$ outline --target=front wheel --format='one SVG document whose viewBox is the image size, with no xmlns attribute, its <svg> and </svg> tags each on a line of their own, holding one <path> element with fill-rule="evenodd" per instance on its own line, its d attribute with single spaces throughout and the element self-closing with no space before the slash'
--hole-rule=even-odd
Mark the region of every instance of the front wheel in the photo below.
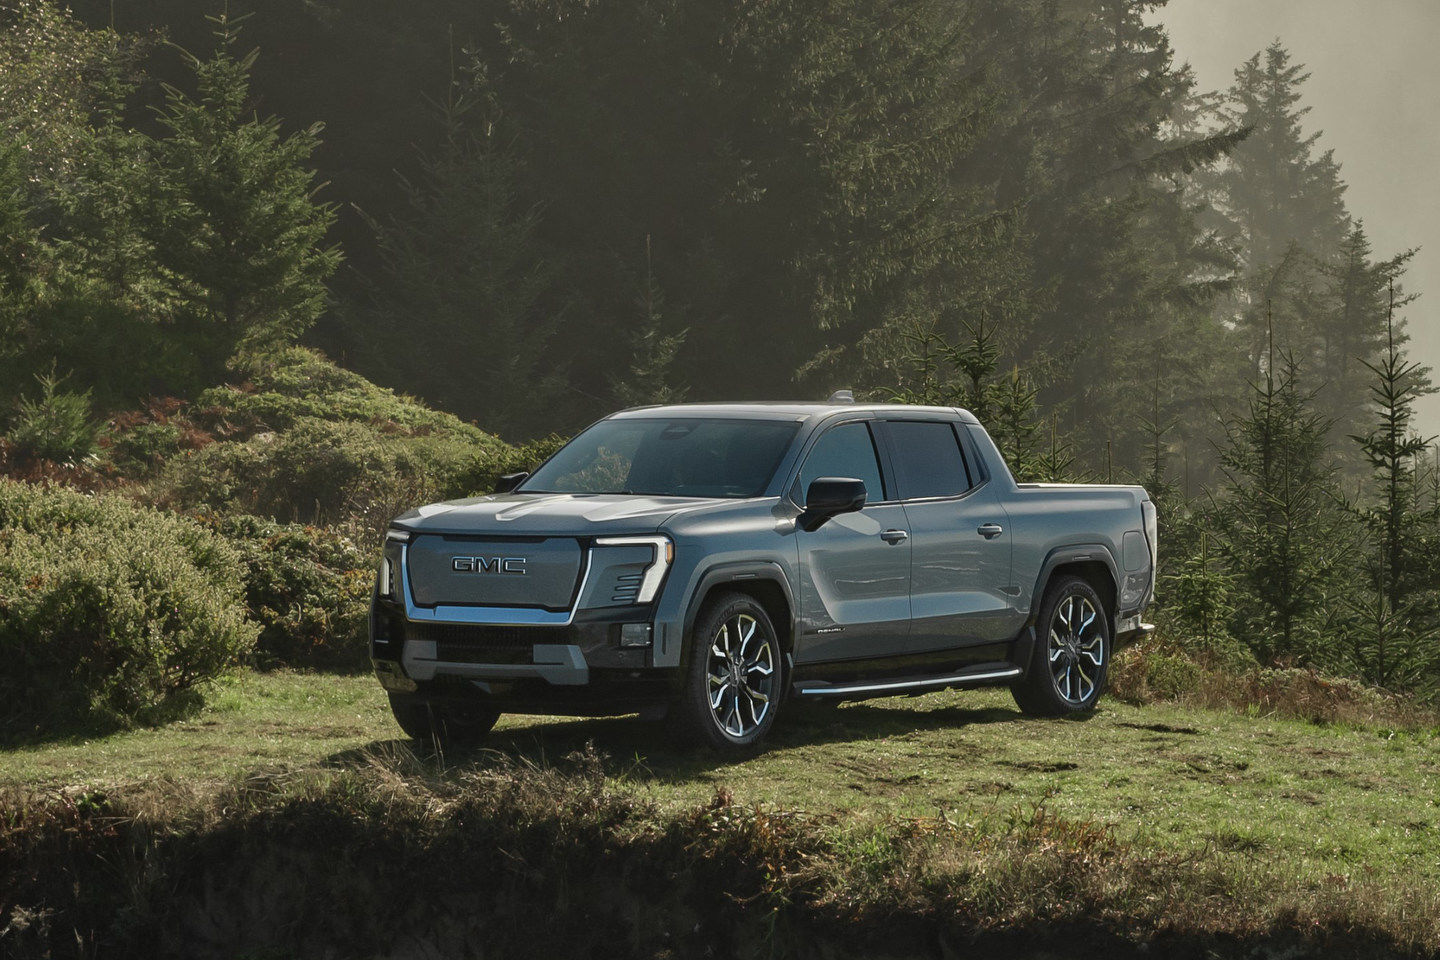
<svg viewBox="0 0 1440 960">
<path fill-rule="evenodd" d="M 781 697 L 784 665 L 778 636 L 764 608 L 748 595 L 727 592 L 709 600 L 698 618 L 691 636 L 692 647 L 676 712 L 681 734 L 735 759 L 753 753 L 772 727 Z"/>
<path fill-rule="evenodd" d="M 500 712 L 492 708 L 476 705 L 441 705 L 408 695 L 391 693 L 389 697 L 391 709 L 397 723 L 405 734 L 416 741 L 434 743 L 444 746 L 473 746 L 483 741 L 498 720 Z"/>
<path fill-rule="evenodd" d="M 1092 710 L 1104 690 L 1112 645 L 1110 620 L 1100 596 L 1088 582 L 1080 577 L 1066 576 L 1048 586 L 1036 622 L 1037 637 L 1028 671 L 1024 680 L 1010 687 L 1016 701 L 1024 713 L 1040 716 L 1067 716 Z"/>
</svg>

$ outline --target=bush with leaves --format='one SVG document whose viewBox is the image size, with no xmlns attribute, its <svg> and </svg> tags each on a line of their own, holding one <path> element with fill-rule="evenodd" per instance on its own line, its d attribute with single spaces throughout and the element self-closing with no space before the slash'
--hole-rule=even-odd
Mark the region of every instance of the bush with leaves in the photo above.
<svg viewBox="0 0 1440 960">
<path fill-rule="evenodd" d="M 158 495 L 162 504 L 184 509 L 231 513 L 248 513 L 283 521 L 347 526 L 358 537 L 368 530 L 377 538 L 389 518 L 415 504 L 468 493 L 462 478 L 481 472 L 484 451 L 464 442 L 438 435 L 410 437 L 382 433 L 365 425 L 304 418 L 282 433 L 262 433 L 246 441 L 215 443 L 171 462 L 160 481 Z"/>
<path fill-rule="evenodd" d="M 202 522 L 226 539 L 238 551 L 243 567 L 244 595 L 252 617 L 261 627 L 254 660 L 261 667 L 284 666 L 328 669 L 362 669 L 368 665 L 366 642 L 368 607 L 374 576 L 375 559 L 338 531 L 310 526 L 281 524 L 253 516 L 206 517 Z"/>
<path fill-rule="evenodd" d="M 240 594 L 241 566 L 234 548 L 192 520 L 144 508 L 113 496 L 91 497 L 71 490 L 0 480 L 0 660 L 0 727 L 19 736 L 78 726 L 103 726 L 146 720 L 198 700 L 200 686 L 247 656 L 257 636 Z"/>
<path fill-rule="evenodd" d="M 284 431 L 303 419 L 365 424 L 382 433 L 400 436 L 445 436 L 486 448 L 503 448 L 504 442 L 470 423 L 376 384 L 331 362 L 316 351 L 297 347 L 271 353 L 239 357 L 230 366 L 235 382 L 203 391 L 191 406 L 190 415 L 196 424 L 225 439 L 246 439 L 258 433 Z"/>
</svg>

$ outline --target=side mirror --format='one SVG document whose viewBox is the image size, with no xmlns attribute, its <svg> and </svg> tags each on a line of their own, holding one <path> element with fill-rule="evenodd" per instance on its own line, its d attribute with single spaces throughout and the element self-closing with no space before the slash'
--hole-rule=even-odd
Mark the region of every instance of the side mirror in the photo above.
<svg viewBox="0 0 1440 960">
<path fill-rule="evenodd" d="M 494 493 L 507 493 L 513 490 L 521 483 L 531 475 L 528 471 L 523 471 L 504 475 L 498 478 L 495 485 Z"/>
<path fill-rule="evenodd" d="M 867 495 L 865 484 L 862 480 L 851 478 L 821 477 L 812 481 L 807 490 L 804 510 L 796 522 L 800 528 L 808 532 L 816 530 L 828 520 L 837 515 L 861 510 L 866 503 Z"/>
</svg>

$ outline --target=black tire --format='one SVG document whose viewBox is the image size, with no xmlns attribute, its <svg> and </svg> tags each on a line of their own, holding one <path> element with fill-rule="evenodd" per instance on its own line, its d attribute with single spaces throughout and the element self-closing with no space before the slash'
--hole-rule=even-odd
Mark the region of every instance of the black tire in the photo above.
<svg viewBox="0 0 1440 960">
<path fill-rule="evenodd" d="M 1036 640 L 1025 679 L 1011 686 L 1015 701 L 1024 713 L 1035 716 L 1069 716 L 1091 712 L 1103 693 L 1113 647 L 1110 614 L 1096 590 L 1083 578 L 1066 574 L 1048 584 L 1036 620 Z"/>
<path fill-rule="evenodd" d="M 417 697 L 391 693 L 389 699 L 392 712 L 398 725 L 407 736 L 418 742 L 446 746 L 468 746 L 481 744 L 501 715 L 498 710 L 480 705 L 439 705 Z"/>
<path fill-rule="evenodd" d="M 708 599 L 691 632 L 688 662 L 683 673 L 683 687 L 672 711 L 676 732 L 683 740 L 704 745 L 733 760 L 754 754 L 772 727 L 785 689 L 784 658 L 778 635 L 764 607 L 748 595 L 728 591 Z"/>
</svg>

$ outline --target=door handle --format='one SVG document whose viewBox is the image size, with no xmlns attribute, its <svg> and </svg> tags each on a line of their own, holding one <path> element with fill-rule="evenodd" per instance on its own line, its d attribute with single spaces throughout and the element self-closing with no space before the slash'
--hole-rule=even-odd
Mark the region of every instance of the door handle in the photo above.
<svg viewBox="0 0 1440 960">
<path fill-rule="evenodd" d="M 880 537 L 887 542 L 893 544 L 902 542 L 908 539 L 909 535 L 907 531 L 898 529 L 889 529 L 881 532 Z"/>
<path fill-rule="evenodd" d="M 1004 528 L 998 523 L 990 522 L 980 525 L 977 529 L 978 534 L 987 539 L 993 539 L 999 536 L 1004 532 Z"/>
</svg>

